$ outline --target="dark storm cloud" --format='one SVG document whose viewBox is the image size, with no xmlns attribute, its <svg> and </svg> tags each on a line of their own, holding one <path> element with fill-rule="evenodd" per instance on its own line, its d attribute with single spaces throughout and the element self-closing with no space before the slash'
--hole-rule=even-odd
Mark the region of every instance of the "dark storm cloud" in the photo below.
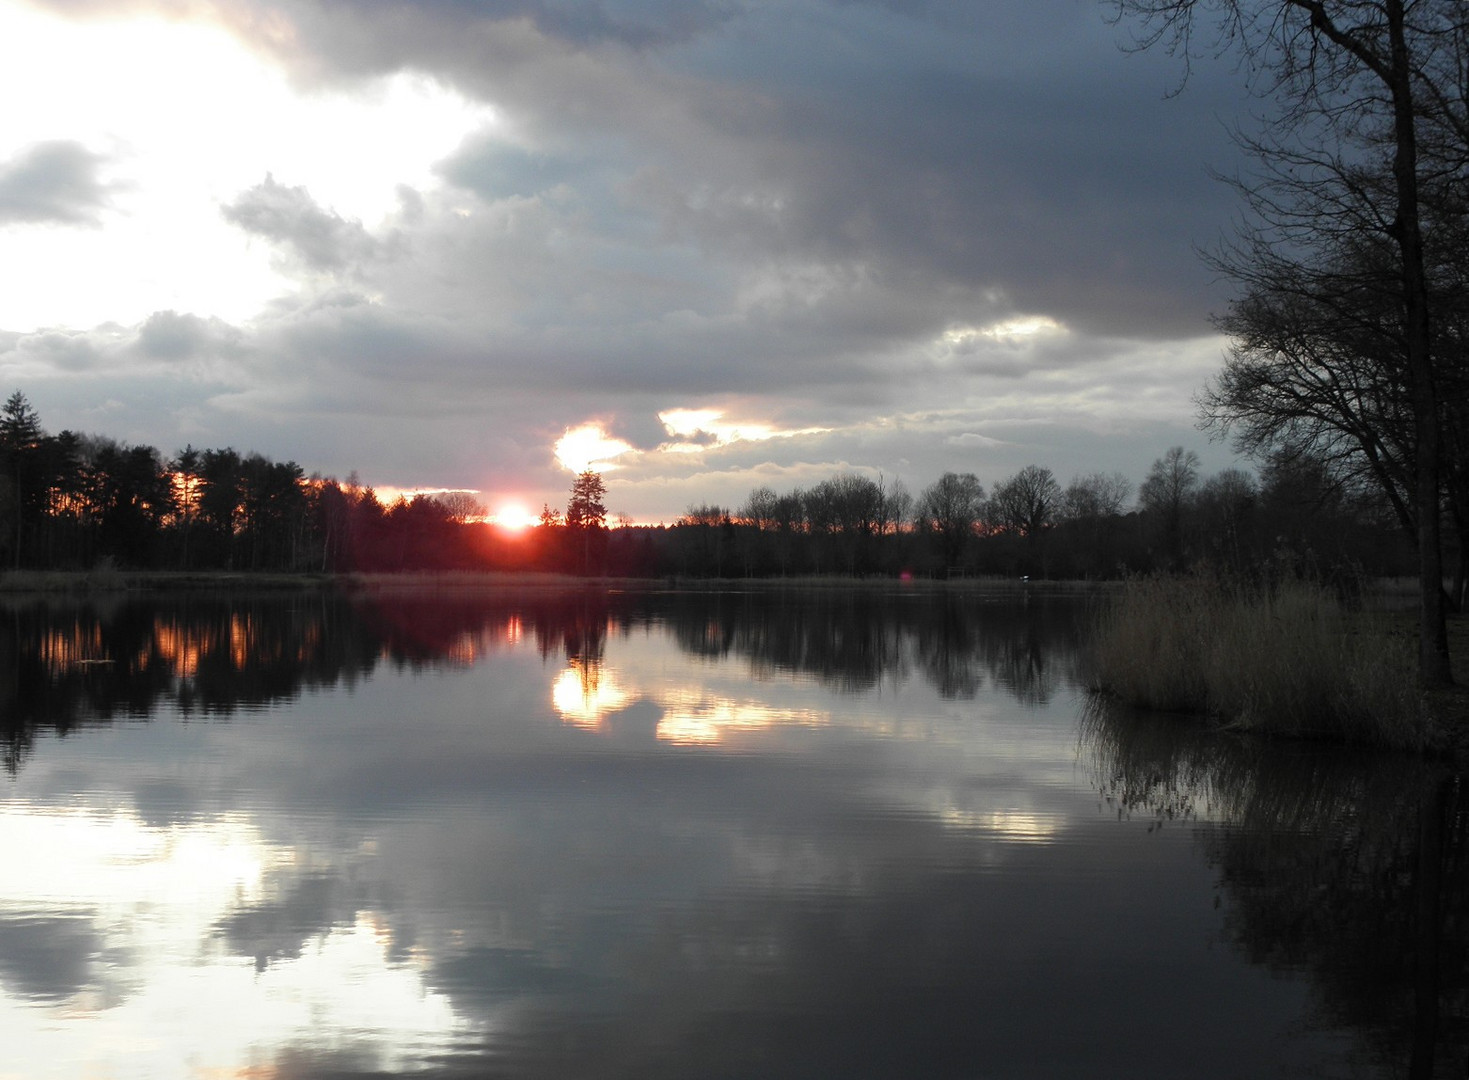
<svg viewBox="0 0 1469 1080">
<path fill-rule="evenodd" d="M 73 141 L 51 141 L 36 144 L 7 161 L 0 162 L 0 224 L 27 224 L 96 225 L 100 215 L 109 206 L 111 187 L 101 179 L 100 172 L 106 158 Z"/>
<path fill-rule="evenodd" d="M 738 6 L 733 3 L 708 3 L 695 0 L 515 0 L 433 0 L 419 5 L 447 18 L 474 21 L 486 19 L 526 19 L 546 35 L 585 45 L 611 42 L 638 48 L 664 46 L 689 39 L 721 23 Z"/>
<path fill-rule="evenodd" d="M 260 236 L 287 249 L 307 267 L 315 271 L 335 271 L 344 269 L 376 253 L 379 244 L 358 221 L 350 221 L 316 203 L 305 187 L 281 185 L 268 174 L 262 183 L 244 192 L 221 210 L 226 220 L 252 234 Z"/>
<path fill-rule="evenodd" d="M 447 170 L 456 181 L 504 195 L 555 180 L 558 149 L 575 148 L 607 176 L 621 173 L 625 213 L 652 213 L 670 241 L 694 243 L 725 257 L 864 263 L 902 292 L 1001 293 L 1016 310 L 1042 310 L 1084 330 L 1152 336 L 1200 328 L 1213 301 L 1192 247 L 1209 242 L 1228 218 L 1231 195 L 1207 176 L 1233 156 L 1223 126 L 1243 106 L 1234 79 L 1197 72 L 1185 95 L 1163 100 L 1180 74 L 1165 57 L 1120 54 L 1125 31 L 1105 24 L 1102 7 L 1085 0 L 1048 0 L 997 13 L 960 4 L 878 5 L 807 2 L 733 6 L 673 28 L 660 7 L 587 8 L 579 20 L 554 17 L 571 6 L 300 2 L 284 6 L 293 21 L 290 37 L 261 38 L 307 74 L 340 78 L 386 73 L 407 65 L 434 73 L 499 106 L 545 155 L 478 169 L 465 157 Z M 664 34 L 618 33 L 612 27 L 667 26 Z"/>
</svg>

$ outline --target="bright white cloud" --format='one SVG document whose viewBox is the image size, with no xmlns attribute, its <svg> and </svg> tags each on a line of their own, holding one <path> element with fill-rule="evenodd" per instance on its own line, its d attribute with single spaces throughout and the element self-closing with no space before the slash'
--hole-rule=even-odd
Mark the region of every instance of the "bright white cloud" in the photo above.
<svg viewBox="0 0 1469 1080">
<path fill-rule="evenodd" d="M 810 427 L 795 429 L 780 429 L 766 422 L 726 420 L 724 410 L 709 408 L 695 409 L 679 408 L 661 411 L 657 417 L 671 436 L 688 441 L 665 443 L 658 449 L 666 453 L 691 453 L 741 442 L 760 442 L 772 439 L 824 433 L 828 428 Z"/>
<path fill-rule="evenodd" d="M 567 430 L 555 442 L 553 449 L 556 460 L 566 469 L 578 473 L 591 469 L 604 472 L 613 470 L 620 467 L 616 459 L 633 451 L 634 447 L 625 441 L 609 435 L 599 423 L 591 422 Z"/>
<path fill-rule="evenodd" d="M 940 345 L 949 349 L 961 351 L 986 341 L 1000 343 L 1015 344 L 1035 339 L 1065 336 L 1069 333 L 1066 327 L 1050 317 L 1038 315 L 1012 317 L 982 326 L 958 325 L 946 330 L 940 339 Z"/>
<path fill-rule="evenodd" d="M 56 18 L 13 2 L 0 3 L 0 40 L 6 41 L 7 61 L 0 69 L 0 95 L 26 106 L 9 110 L 0 132 L 0 162 L 16 160 L 36 146 L 68 140 L 95 158 L 97 180 L 111 192 L 103 230 L 11 225 L 0 248 L 0 328 L 25 331 L 48 325 L 89 327 L 109 320 L 130 323 L 167 308 L 238 321 L 253 318 L 270 298 L 290 286 L 270 261 L 271 252 L 222 219 L 219 208 L 271 172 L 281 184 L 306 187 L 316 201 L 348 219 L 375 223 L 399 204 L 398 186 L 426 187 L 436 183 L 431 167 L 469 132 L 493 122 L 494 113 L 423 77 L 399 74 L 348 94 L 299 91 L 276 69 L 223 30 L 207 24 L 142 17 L 79 21 Z"/>
</svg>

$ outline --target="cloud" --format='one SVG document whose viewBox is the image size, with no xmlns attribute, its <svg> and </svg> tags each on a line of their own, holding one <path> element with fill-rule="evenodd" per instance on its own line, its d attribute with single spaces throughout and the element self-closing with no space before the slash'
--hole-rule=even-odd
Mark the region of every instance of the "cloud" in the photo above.
<svg viewBox="0 0 1469 1080">
<path fill-rule="evenodd" d="M 181 314 L 172 310 L 154 313 L 137 329 L 134 348 L 138 354 L 151 360 L 174 361 L 220 357 L 237 357 L 246 346 L 244 334 L 238 329 L 216 318 L 204 318 L 188 313 Z"/>
<path fill-rule="evenodd" d="M 35 144 L 0 164 L 0 224 L 47 224 L 97 226 L 103 212 L 110 207 L 113 186 L 101 179 L 101 171 L 109 159 L 74 141 L 49 141 Z"/>
<path fill-rule="evenodd" d="M 213 265 L 274 268 L 254 295 L 274 300 L 220 319 L 179 287 L 200 261 L 156 272 L 163 296 L 110 328 L 58 328 L 20 337 L 0 354 L 54 427 L 89 422 L 102 395 L 117 401 L 118 436 L 163 444 L 249 445 L 337 476 L 354 469 L 378 485 L 509 490 L 535 504 L 566 487 L 556 443 L 596 419 L 603 444 L 570 457 L 617 466 L 608 505 L 640 517 L 669 516 L 690 501 L 738 502 L 761 477 L 806 484 L 845 467 L 905 478 L 915 490 L 950 468 L 1001 476 L 1025 464 L 1117 468 L 1137 478 L 1167 444 L 1199 445 L 1190 396 L 1220 360 L 1206 315 L 1221 300 L 1193 252 L 1231 213 L 1231 194 L 1207 175 L 1232 153 L 1223 125 L 1241 106 L 1232 76 L 1199 71 L 1184 96 L 1162 100 L 1177 74 L 1165 57 L 1117 53 L 1118 34 L 1090 4 L 1044 0 L 994 11 L 983 5 L 649 0 L 444 2 L 309 0 L 137 0 L 136 8 L 215 23 L 287 72 L 309 116 L 310 153 L 293 156 L 290 138 L 245 140 L 253 156 L 209 194 L 210 221 L 233 246 Z M 320 148 L 370 143 L 372 110 L 406 78 L 420 88 L 417 127 L 441 101 L 456 120 L 404 161 L 373 156 L 373 199 L 329 181 Z M 73 15 L 113 9 L 50 1 Z"/>
<path fill-rule="evenodd" d="M 974 432 L 965 432 L 961 434 L 946 437 L 944 441 L 947 445 L 968 448 L 996 448 L 1008 445 L 1005 441 Z"/>
<path fill-rule="evenodd" d="M 566 469 L 578 473 L 591 469 L 604 472 L 620 468 L 617 459 L 634 450 L 631 444 L 608 434 L 600 423 L 590 422 L 565 431 L 555 444 L 554 449 L 556 460 Z"/>
<path fill-rule="evenodd" d="M 59 1003 L 96 982 L 92 959 L 101 954 L 104 942 L 89 920 L 81 916 L 11 915 L 0 919 L 0 983 L 23 997 L 43 1000 L 53 1004 Z"/>
<path fill-rule="evenodd" d="M 427 72 L 496 107 L 524 151 L 518 162 L 461 158 L 444 172 L 478 191 L 526 194 L 574 174 L 573 184 L 593 179 L 622 201 L 623 214 L 645 214 L 667 240 L 734 258 L 876 268 L 888 282 L 903 278 L 912 294 L 942 289 L 956 299 L 998 288 L 1022 311 L 1044 313 L 1078 329 L 1112 332 L 1197 326 L 1211 306 L 1209 277 L 1192 254 L 1228 216 L 1232 195 L 1209 179 L 1207 166 L 1234 158 L 1223 122 L 1242 110 L 1233 72 L 1199 69 L 1184 96 L 1162 100 L 1178 75 L 1166 56 L 1118 56 L 1119 34 L 1090 5 L 1044 0 L 997 18 L 951 5 L 835 5 L 802 0 L 783 5 L 523 2 L 427 5 L 400 0 L 364 5 L 288 0 L 218 6 L 218 18 L 306 79 L 338 84 L 410 69 Z"/>
<path fill-rule="evenodd" d="M 658 449 L 665 453 L 692 453 L 727 447 L 737 443 L 766 441 L 772 439 L 790 439 L 798 436 L 824 433 L 827 429 L 817 427 L 782 429 L 762 421 L 743 421 L 726 419 L 725 410 L 714 408 L 678 408 L 661 411 L 657 418 L 677 441 L 662 444 Z"/>
<path fill-rule="evenodd" d="M 268 173 L 264 181 L 240 194 L 234 201 L 220 208 L 225 220 L 252 234 L 265 238 L 290 252 L 308 269 L 320 272 L 341 271 L 372 257 L 380 251 L 380 243 L 369 234 L 360 221 L 349 221 L 316 203 L 304 186 L 291 187 L 280 184 Z"/>
</svg>

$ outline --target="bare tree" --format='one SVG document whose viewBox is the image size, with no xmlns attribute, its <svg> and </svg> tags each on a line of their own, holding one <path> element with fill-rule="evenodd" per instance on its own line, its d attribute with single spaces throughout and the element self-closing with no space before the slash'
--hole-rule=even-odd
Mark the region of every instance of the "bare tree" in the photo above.
<svg viewBox="0 0 1469 1080">
<path fill-rule="evenodd" d="M 1096 472 L 1075 477 L 1063 494 L 1058 517 L 1068 520 L 1102 519 L 1120 514 L 1131 498 L 1133 487 L 1131 481 L 1119 472 L 1106 473 Z"/>
<path fill-rule="evenodd" d="M 478 519 L 483 519 L 487 512 L 485 504 L 474 497 L 473 493 L 465 490 L 436 493 L 431 499 L 440 509 L 448 520 L 461 524 Z"/>
<path fill-rule="evenodd" d="M 882 511 L 882 532 L 901 533 L 912 518 L 915 500 L 900 477 L 896 479 L 889 485 L 884 485 L 883 489 L 884 499 Z"/>
<path fill-rule="evenodd" d="M 947 472 L 921 492 L 915 507 L 915 518 L 919 527 L 936 535 L 939 539 L 946 565 L 952 567 L 960 564 L 969 541 L 981 519 L 984 503 L 984 489 L 975 474 Z"/>
<path fill-rule="evenodd" d="M 742 523 L 753 527 L 761 531 L 770 531 L 776 528 L 778 496 L 770 486 L 761 486 L 752 490 L 745 503 L 736 514 L 737 519 Z"/>
<path fill-rule="evenodd" d="M 1260 89 L 1283 106 L 1266 138 L 1247 141 L 1247 148 L 1285 179 L 1304 168 L 1351 181 L 1355 160 L 1377 153 L 1391 181 L 1372 200 L 1371 229 L 1392 251 L 1402 366 L 1413 432 L 1413 492 L 1419 560 L 1420 624 L 1419 677 L 1426 686 L 1451 683 L 1442 584 L 1440 517 L 1440 396 L 1433 365 L 1433 305 L 1424 250 L 1424 190 L 1434 169 L 1463 169 L 1462 148 L 1469 144 L 1464 72 L 1469 6 L 1459 0 L 1115 0 L 1116 12 L 1141 18 L 1140 48 L 1160 45 L 1189 58 L 1199 22 L 1207 21 L 1223 44 L 1243 50 Z M 1296 206 L 1266 179 L 1251 208 L 1266 215 L 1262 246 L 1287 250 L 1339 225 L 1332 203 Z"/>
<path fill-rule="evenodd" d="M 1028 465 L 997 486 L 990 500 L 991 516 L 995 524 L 1029 538 L 1037 537 L 1043 529 L 1053 523 L 1061 500 L 1061 490 L 1050 469 L 1034 465 Z"/>
<path fill-rule="evenodd" d="M 1175 563 L 1181 558 L 1184 513 L 1198 488 L 1200 460 L 1195 452 L 1176 445 L 1154 462 L 1147 477 L 1139 489 L 1139 505 L 1161 522 L 1168 559 Z"/>
</svg>

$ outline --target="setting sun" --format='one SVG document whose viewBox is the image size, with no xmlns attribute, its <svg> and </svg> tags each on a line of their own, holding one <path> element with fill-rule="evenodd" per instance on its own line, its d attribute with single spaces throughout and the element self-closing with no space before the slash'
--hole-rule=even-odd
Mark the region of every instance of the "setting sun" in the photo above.
<svg viewBox="0 0 1469 1080">
<path fill-rule="evenodd" d="M 488 522 L 508 531 L 519 532 L 538 523 L 539 518 L 520 503 L 510 502 L 503 504 L 487 518 Z"/>
</svg>

